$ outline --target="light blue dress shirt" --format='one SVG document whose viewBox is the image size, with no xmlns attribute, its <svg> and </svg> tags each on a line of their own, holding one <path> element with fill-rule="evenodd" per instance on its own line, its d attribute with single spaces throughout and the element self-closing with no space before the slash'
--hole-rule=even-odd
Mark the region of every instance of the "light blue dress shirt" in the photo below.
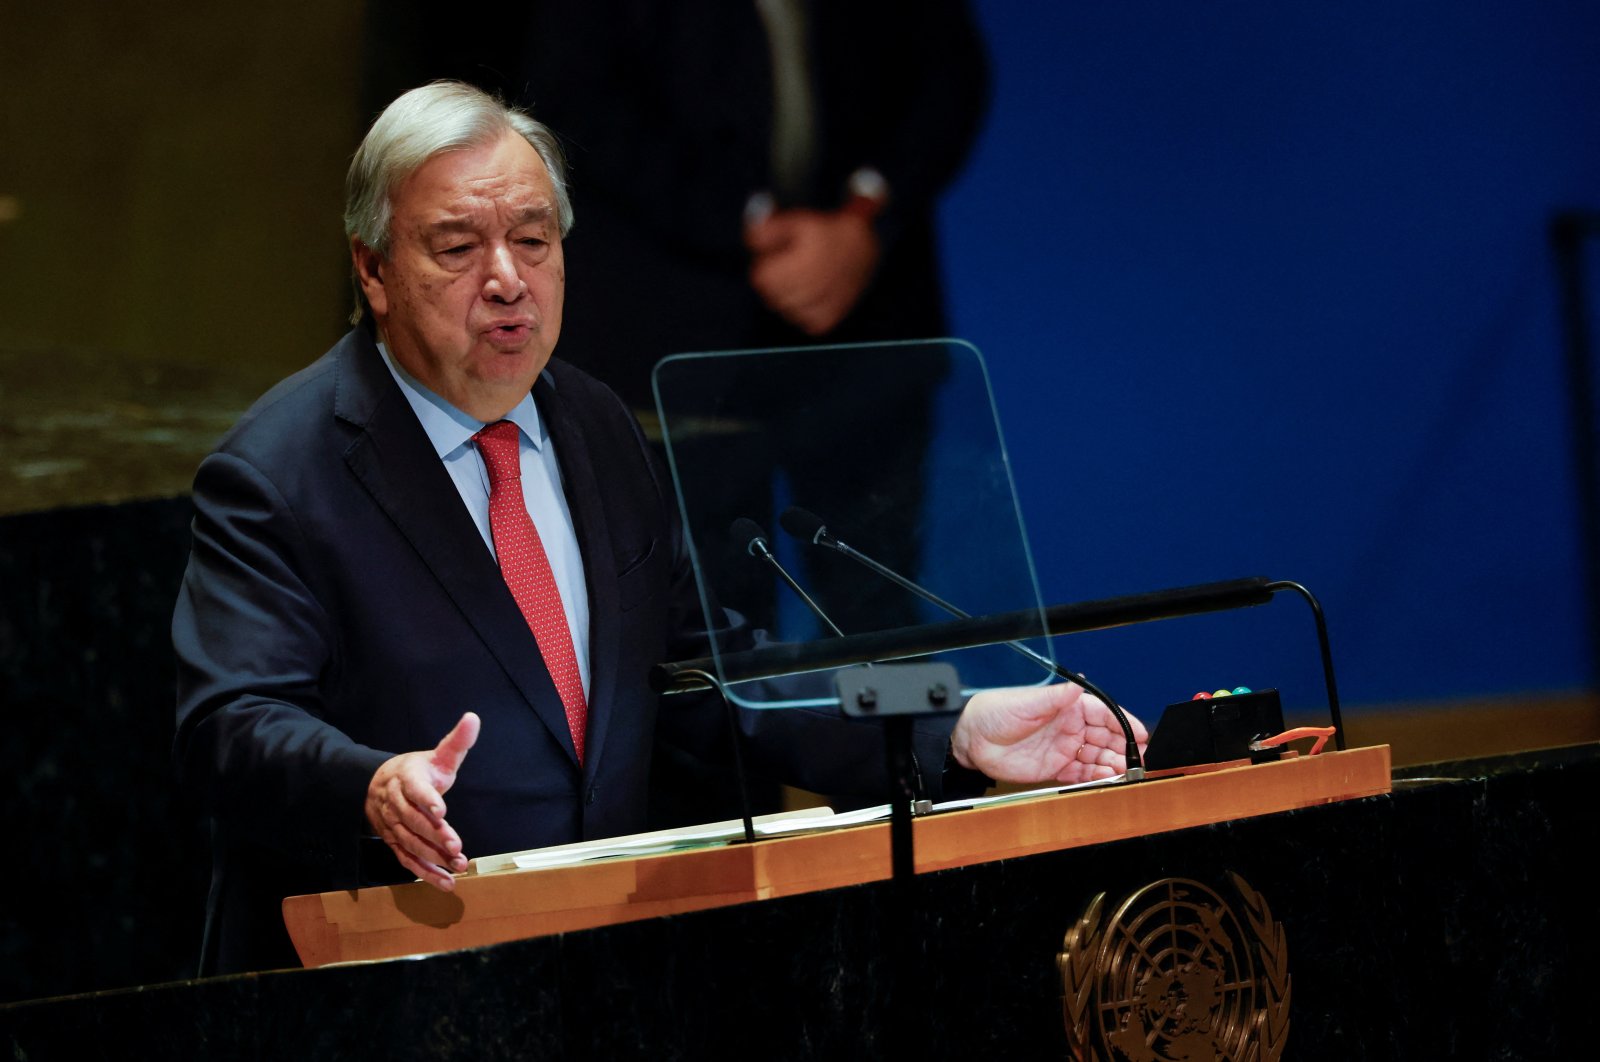
<svg viewBox="0 0 1600 1062">
<path fill-rule="evenodd" d="M 590 693 L 589 619 L 586 580 L 574 526 L 564 493 L 554 445 L 548 436 L 530 392 L 504 418 L 519 427 L 519 455 L 524 501 L 547 555 L 563 603 L 586 698 Z M 434 394 L 403 369 L 381 342 L 378 346 L 386 364 L 421 423 L 491 554 L 495 551 L 489 515 L 489 481 L 486 467 L 472 437 L 486 425 Z"/>
</svg>

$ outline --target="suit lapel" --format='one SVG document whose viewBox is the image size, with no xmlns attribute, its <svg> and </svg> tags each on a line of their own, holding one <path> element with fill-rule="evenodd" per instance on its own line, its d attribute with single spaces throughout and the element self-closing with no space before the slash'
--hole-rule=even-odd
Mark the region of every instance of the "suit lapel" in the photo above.
<svg viewBox="0 0 1600 1062">
<path fill-rule="evenodd" d="M 576 764 L 576 755 L 563 707 L 526 622 L 418 420 L 382 362 L 381 356 L 364 330 L 356 330 L 341 345 L 335 414 L 361 429 L 343 456 L 352 472 L 406 538 L 531 707 Z"/>
<path fill-rule="evenodd" d="M 585 765 L 586 777 L 593 777 L 601 761 L 614 705 L 620 638 L 620 616 L 615 575 L 615 561 L 595 465 L 577 413 L 545 373 L 533 390 L 554 446 L 584 565 L 589 601 L 590 631 L 590 683 Z"/>
</svg>

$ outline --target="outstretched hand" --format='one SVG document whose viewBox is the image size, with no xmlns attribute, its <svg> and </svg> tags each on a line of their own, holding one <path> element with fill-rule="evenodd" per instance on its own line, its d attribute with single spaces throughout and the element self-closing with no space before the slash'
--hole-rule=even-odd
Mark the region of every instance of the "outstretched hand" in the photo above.
<svg viewBox="0 0 1600 1062">
<path fill-rule="evenodd" d="M 480 719 L 468 711 L 434 749 L 397 755 L 380 766 L 369 783 L 364 813 L 377 834 L 391 848 L 402 865 L 423 880 L 446 892 L 454 889 L 453 873 L 465 872 L 467 863 L 458 834 L 446 821 L 443 794 L 453 786 L 459 768 L 479 735 Z"/>
<path fill-rule="evenodd" d="M 1111 710 L 1099 699 L 1073 683 L 1034 687 L 990 690 L 975 694 L 963 711 L 951 736 L 952 753 L 962 766 L 979 770 L 996 781 L 1027 783 L 1053 781 L 1067 784 L 1112 777 L 1126 771 L 1126 739 Z M 1130 723 L 1142 754 L 1148 735 L 1142 723 L 1130 715 Z"/>
</svg>

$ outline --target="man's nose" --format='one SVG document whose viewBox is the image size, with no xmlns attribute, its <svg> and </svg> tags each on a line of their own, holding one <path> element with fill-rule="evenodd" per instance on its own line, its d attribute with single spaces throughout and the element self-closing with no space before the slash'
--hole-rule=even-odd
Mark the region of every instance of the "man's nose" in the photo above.
<svg viewBox="0 0 1600 1062">
<path fill-rule="evenodd" d="M 487 271 L 484 284 L 484 296 L 498 301 L 510 302 L 515 301 L 525 292 L 526 287 L 518 271 L 516 261 L 509 244 L 501 243 L 492 246 L 486 263 Z"/>
</svg>

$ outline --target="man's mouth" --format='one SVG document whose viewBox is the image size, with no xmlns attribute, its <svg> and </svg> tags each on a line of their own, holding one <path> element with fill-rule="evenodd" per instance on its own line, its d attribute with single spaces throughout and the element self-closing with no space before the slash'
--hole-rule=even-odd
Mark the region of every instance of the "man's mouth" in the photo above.
<svg viewBox="0 0 1600 1062">
<path fill-rule="evenodd" d="M 488 327 L 486 334 L 491 341 L 500 342 L 509 342 L 518 341 L 526 337 L 532 331 L 532 322 L 527 319 L 515 319 L 494 323 Z"/>
</svg>

